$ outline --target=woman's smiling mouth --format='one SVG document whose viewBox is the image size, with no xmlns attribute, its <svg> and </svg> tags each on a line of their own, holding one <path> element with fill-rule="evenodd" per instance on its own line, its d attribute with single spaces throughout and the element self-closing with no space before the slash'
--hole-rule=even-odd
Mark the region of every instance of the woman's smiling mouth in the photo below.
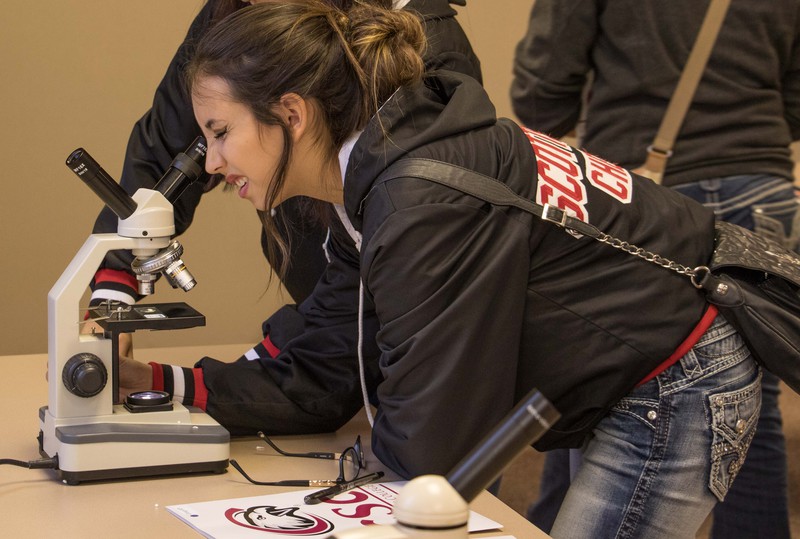
<svg viewBox="0 0 800 539">
<path fill-rule="evenodd" d="M 238 195 L 242 198 L 244 198 L 246 194 L 249 181 L 247 177 L 239 176 L 230 176 L 226 177 L 226 183 L 232 186 L 236 186 L 238 190 Z"/>
</svg>

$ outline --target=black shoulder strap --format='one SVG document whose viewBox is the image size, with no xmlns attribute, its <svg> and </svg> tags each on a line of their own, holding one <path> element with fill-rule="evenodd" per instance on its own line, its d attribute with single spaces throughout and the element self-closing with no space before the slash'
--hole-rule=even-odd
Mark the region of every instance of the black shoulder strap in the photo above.
<svg viewBox="0 0 800 539">
<path fill-rule="evenodd" d="M 385 170 L 376 181 L 376 185 L 395 178 L 404 177 L 420 178 L 448 187 L 498 206 L 515 207 L 556 225 L 589 237 L 665 268 L 690 277 L 697 288 L 704 287 L 700 281 L 709 271 L 708 267 L 690 268 L 604 233 L 592 225 L 568 215 L 562 210 L 547 203 L 543 206 L 517 194 L 505 184 L 491 177 L 457 166 L 440 161 L 416 158 L 406 158 L 398 161 Z M 800 287 L 800 260 L 796 254 L 741 227 L 718 221 L 716 225 L 717 233 L 715 252 L 708 266 L 715 270 L 728 266 L 738 267 L 778 275 Z"/>
<path fill-rule="evenodd" d="M 496 179 L 468 169 L 440 161 L 420 158 L 406 158 L 399 160 L 386 169 L 375 182 L 376 185 L 399 177 L 412 177 L 426 180 L 446 186 L 497 206 L 515 207 L 556 225 L 596 239 L 605 236 L 600 230 L 590 224 L 570 216 L 558 207 L 548 204 L 540 205 L 518 194 L 502 182 Z"/>
</svg>

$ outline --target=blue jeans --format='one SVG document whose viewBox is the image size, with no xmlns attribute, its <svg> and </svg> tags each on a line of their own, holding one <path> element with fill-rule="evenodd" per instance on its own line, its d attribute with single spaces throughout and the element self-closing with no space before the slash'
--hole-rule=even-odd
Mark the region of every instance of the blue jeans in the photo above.
<svg viewBox="0 0 800 539">
<path fill-rule="evenodd" d="M 674 187 L 674 190 L 687 196 L 703 204 L 714 211 L 716 218 L 753 230 L 782 244 L 788 249 L 797 250 L 800 233 L 798 203 L 792 184 L 783 178 L 766 175 L 741 175 L 722 178 L 710 179 Z"/>
<path fill-rule="evenodd" d="M 758 428 L 745 465 L 725 501 L 715 507 L 711 538 L 716 539 L 743 539 L 761 537 L 780 539 L 790 538 L 788 513 L 786 452 L 780 410 L 778 406 L 779 379 L 765 371 L 762 382 L 762 405 Z M 797 250 L 800 233 L 798 201 L 789 182 L 784 179 L 763 175 L 742 175 L 701 181 L 675 187 L 675 190 L 702 203 L 713 210 L 718 218 L 757 231 L 782 243 L 788 248 Z M 540 497 L 529 507 L 527 518 L 544 531 L 549 532 L 569 486 L 570 456 L 567 450 L 555 450 L 547 454 L 542 475 Z"/>
<path fill-rule="evenodd" d="M 714 509 L 711 538 L 719 539 L 768 537 L 772 539 L 790 538 L 788 507 L 786 450 L 779 405 L 779 378 L 765 371 L 762 384 L 762 409 L 757 431 L 746 463 L 725 501 Z M 712 179 L 675 187 L 675 190 L 700 202 L 713 210 L 718 218 L 753 230 L 777 241 L 790 249 L 797 250 L 800 233 L 798 203 L 792 185 L 784 179 L 763 175 L 744 175 L 717 179 Z"/>
<path fill-rule="evenodd" d="M 692 538 L 718 500 L 724 498 L 743 463 L 756 429 L 761 403 L 761 371 L 733 327 L 720 315 L 692 349 L 678 362 L 650 381 L 634 389 L 596 427 L 584 447 L 582 464 L 565 498 L 551 532 L 553 539 L 643 538 L 650 539 Z"/>
</svg>

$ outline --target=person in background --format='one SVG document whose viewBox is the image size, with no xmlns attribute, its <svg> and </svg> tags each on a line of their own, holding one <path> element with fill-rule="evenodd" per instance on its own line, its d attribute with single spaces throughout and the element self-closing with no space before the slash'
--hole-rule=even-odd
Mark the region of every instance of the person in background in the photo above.
<svg viewBox="0 0 800 539">
<path fill-rule="evenodd" d="M 216 23 L 228 15 L 244 7 L 265 0 L 208 0 L 197 15 L 156 91 L 152 106 L 135 125 L 129 139 L 120 182 L 130 195 L 140 188 L 152 188 L 167 168 L 174 156 L 183 151 L 200 133 L 193 116 L 190 100 L 183 86 L 183 72 L 200 38 Z M 327 235 L 328 214 L 322 214 L 315 222 L 303 218 L 303 210 L 310 204 L 306 198 L 297 197 L 276 208 L 276 215 L 260 216 L 270 221 L 283 237 L 289 237 L 288 229 L 295 229 L 285 251 L 269 252 L 266 236 L 262 233 L 262 248 L 273 269 L 284 267 L 282 283 L 295 302 L 300 303 L 307 298 L 324 270 L 326 259 L 322 246 Z M 456 18 L 456 12 L 449 4 L 465 5 L 465 0 L 374 0 L 376 4 L 411 11 L 423 18 L 429 46 L 424 55 L 427 69 L 447 69 L 463 72 L 481 82 L 480 63 Z M 113 251 L 108 254 L 92 282 L 92 304 L 108 298 L 131 304 L 138 300 L 136 280 L 130 268 L 133 257 L 129 251 Z M 217 185 L 220 178 L 207 174 L 187 189 L 175 204 L 176 234 L 183 234 L 190 225 L 203 194 Z M 93 233 L 116 232 L 117 216 L 105 207 L 96 220 Z M 334 6 L 347 7 L 352 0 L 327 0 Z"/>
<path fill-rule="evenodd" d="M 583 112 L 581 146 L 631 170 L 643 163 L 697 35 L 710 2 L 693 0 L 614 0 L 534 0 L 527 32 L 516 48 L 511 96 L 514 111 L 524 125 L 560 138 L 575 129 Z M 793 187 L 793 165 L 789 145 L 800 137 L 800 0 L 778 0 L 768 3 L 732 1 L 668 163 L 662 183 L 708 206 L 719 218 L 770 236 L 792 249 L 798 248 L 797 205 Z M 785 443 L 778 401 L 779 379 L 765 372 L 759 426 L 748 457 L 732 489 L 714 511 L 713 538 L 789 537 Z M 548 455 L 543 486 L 543 499 L 531 508 L 530 518 L 545 531 L 566 488 L 567 475 L 565 455 Z M 559 460 L 563 471 L 553 470 Z"/>
<path fill-rule="evenodd" d="M 294 195 L 336 205 L 342 226 L 333 228 L 328 248 L 331 259 L 313 294 L 294 311 L 303 331 L 260 356 L 227 363 L 204 357 L 191 369 L 121 360 L 120 385 L 125 391 L 160 388 L 186 404 L 199 405 L 234 434 L 319 432 L 338 428 L 360 409 L 369 393 L 377 396 L 371 448 L 385 465 L 403 477 L 447 472 L 535 386 L 562 415 L 538 443 L 540 448 L 586 445 L 586 458 L 551 533 L 556 538 L 607 537 L 622 529 L 628 537 L 692 537 L 717 500 L 709 485 L 723 495 L 753 436 L 760 404 L 760 370 L 734 329 L 684 277 L 583 236 L 578 237 L 515 207 L 493 205 L 444 185 L 400 172 L 389 180 L 384 174 L 417 158 L 440 162 L 436 177 L 443 180 L 464 173 L 479 173 L 521 195 L 562 209 L 631 242 L 692 267 L 707 262 L 714 246 L 714 213 L 698 203 L 558 141 L 496 117 L 494 106 L 476 79 L 446 70 L 426 74 L 420 54 L 426 44 L 419 20 L 408 13 L 356 1 L 347 12 L 313 1 L 247 7 L 215 26 L 202 39 L 186 70 L 196 119 L 209 143 L 206 171 L 220 176 L 257 210 L 267 213 Z M 708 456 L 720 442 L 715 432 L 730 421 L 741 421 L 732 450 Z M 703 399 L 721 394 L 709 415 Z M 286 325 L 275 319 L 270 332 Z M 272 231 L 269 241 L 284 241 Z"/>
</svg>

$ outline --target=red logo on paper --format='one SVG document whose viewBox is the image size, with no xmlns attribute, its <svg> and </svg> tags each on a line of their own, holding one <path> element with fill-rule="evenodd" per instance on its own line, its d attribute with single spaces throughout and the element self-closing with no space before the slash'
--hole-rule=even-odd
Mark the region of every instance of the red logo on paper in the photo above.
<svg viewBox="0 0 800 539">
<path fill-rule="evenodd" d="M 330 532 L 334 529 L 333 523 L 321 517 L 303 512 L 297 507 L 290 507 L 280 508 L 268 505 L 254 506 L 246 509 L 230 508 L 225 512 L 225 516 L 231 523 L 247 528 L 272 533 L 278 533 L 286 535 L 295 535 L 299 537 L 324 534 Z"/>
</svg>

